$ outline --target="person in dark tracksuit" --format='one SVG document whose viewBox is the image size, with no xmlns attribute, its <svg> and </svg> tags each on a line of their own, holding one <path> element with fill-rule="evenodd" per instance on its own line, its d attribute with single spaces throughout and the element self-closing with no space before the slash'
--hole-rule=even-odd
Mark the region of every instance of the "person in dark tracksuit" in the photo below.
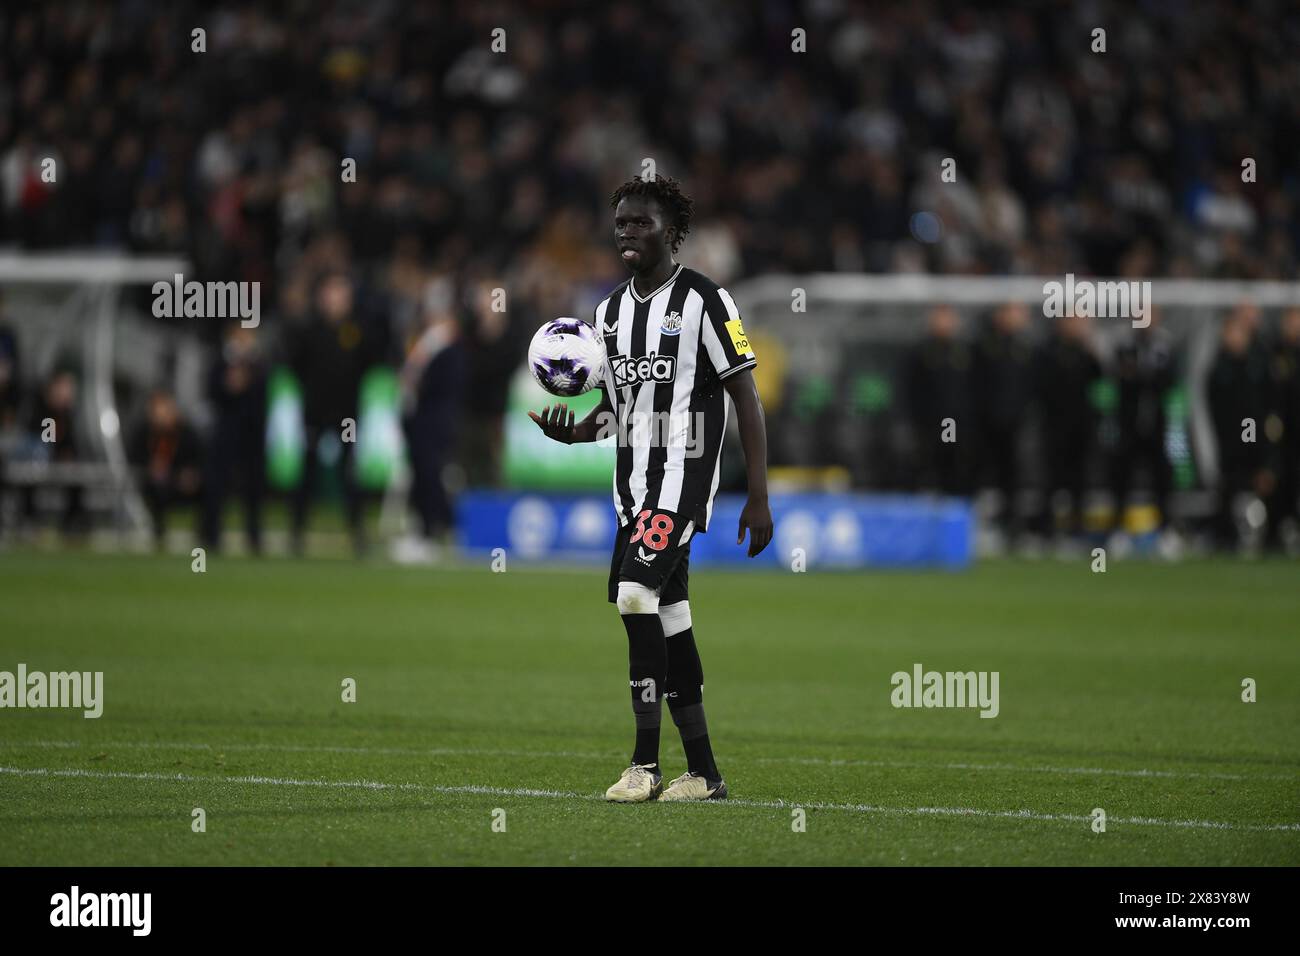
<svg viewBox="0 0 1300 956">
<path fill-rule="evenodd" d="M 1267 546 L 1274 547 L 1281 543 L 1281 526 L 1288 517 L 1300 522 L 1300 395 L 1300 308 L 1292 308 L 1284 312 L 1279 323 L 1278 336 L 1270 354 L 1270 371 L 1272 394 L 1272 414 L 1280 431 L 1272 445 L 1276 485 L 1268 507 Z"/>
<path fill-rule="evenodd" d="M 1121 530 L 1134 476 L 1139 468 L 1147 469 L 1154 504 L 1159 511 L 1161 525 L 1170 523 L 1169 498 L 1172 486 L 1172 468 L 1165 447 L 1167 420 L 1164 403 L 1165 395 L 1178 379 L 1172 340 L 1167 331 L 1159 326 L 1159 313 L 1152 309 L 1149 326 L 1132 330 L 1132 336 L 1117 347 L 1114 356 L 1114 375 L 1118 388 L 1118 441 L 1112 461 L 1111 484 L 1114 500 L 1113 530 Z"/>
<path fill-rule="evenodd" d="M 29 417 L 29 431 L 40 443 L 43 459 L 57 463 L 82 461 L 85 453 L 85 445 L 78 418 L 79 402 L 79 380 L 71 368 L 61 367 L 56 369 L 44 383 Z M 66 485 L 60 525 L 61 533 L 80 536 L 89 531 L 90 521 L 86 506 L 83 486 L 75 481 Z M 36 485 L 27 485 L 23 491 L 22 514 L 29 525 L 36 517 Z"/>
<path fill-rule="evenodd" d="M 20 377 L 19 347 L 16 335 L 4 323 L 4 306 L 3 291 L 0 289 L 0 434 L 17 425 L 21 382 Z M 4 448 L 0 446 L 0 534 L 4 534 L 4 502 L 6 495 L 6 466 Z"/>
<path fill-rule="evenodd" d="M 456 438 L 455 425 L 459 419 L 465 385 L 467 362 L 457 321 L 451 313 L 433 313 L 426 316 L 426 327 L 413 344 L 401 374 L 406 410 L 403 421 L 412 468 L 411 501 L 420 519 L 423 537 L 430 541 L 440 538 L 453 525 L 453 510 L 443 479 L 443 471 Z"/>
<path fill-rule="evenodd" d="M 369 343 L 354 309 L 354 284 L 347 272 L 336 271 L 323 276 L 316 289 L 315 312 L 292 344 L 292 366 L 303 388 L 305 446 L 302 478 L 293 500 L 292 538 L 294 551 L 301 554 L 310 505 L 315 487 L 319 443 L 326 433 L 342 437 L 345 419 L 357 420 L 359 384 L 370 359 Z M 357 553 L 364 549 L 361 491 L 354 472 L 355 441 L 341 441 L 341 468 L 346 516 Z"/>
<path fill-rule="evenodd" d="M 1255 321 L 1251 309 L 1239 307 L 1222 325 L 1219 351 L 1208 378 L 1207 395 L 1217 442 L 1220 475 L 1217 506 L 1213 529 L 1216 545 L 1225 550 L 1235 550 L 1239 537 L 1233 515 L 1233 502 L 1239 493 L 1262 491 L 1267 480 L 1263 452 L 1263 427 L 1269 402 L 1267 359 L 1255 343 Z M 1254 441 L 1245 440 L 1252 430 L 1242 422 L 1249 419 L 1254 423 Z"/>
<path fill-rule="evenodd" d="M 219 549 L 223 511 L 229 492 L 236 486 L 242 500 L 246 532 L 252 553 L 261 553 L 261 510 L 265 484 L 266 457 L 267 377 L 266 363 L 258 348 L 255 330 L 232 322 L 226 329 L 221 353 L 209 373 L 208 392 L 215 419 L 206 461 L 202 537 L 208 550 Z"/>
<path fill-rule="evenodd" d="M 1088 340 L 1090 318 L 1080 315 L 1053 320 L 1055 327 L 1039 358 L 1037 392 L 1042 412 L 1045 489 L 1038 522 L 1040 533 L 1051 536 L 1055 531 L 1053 500 L 1056 492 L 1063 489 L 1069 492 L 1070 504 L 1067 533 L 1076 535 L 1083 530 L 1084 499 L 1089 463 L 1096 444 L 1096 418 L 1090 396 L 1092 386 L 1101 376 L 1101 368 Z"/>
<path fill-rule="evenodd" d="M 1016 498 L 1020 487 L 1019 444 L 1027 407 L 1033 393 L 1033 350 L 1022 334 L 1030 314 L 1022 303 L 1006 303 L 994 311 L 973 349 L 972 376 L 977 437 L 974 450 L 976 463 L 976 487 L 991 474 L 1002 498 L 999 522 L 1005 534 L 1014 537 L 1020 527 Z"/>
<path fill-rule="evenodd" d="M 182 417 L 174 397 L 166 390 L 156 389 L 149 397 L 145 421 L 135 434 L 130 445 L 131 461 L 139 468 L 141 476 L 141 491 L 152 520 L 155 545 L 161 547 L 165 537 L 167 514 L 173 505 L 196 501 L 200 488 L 202 453 L 198 435 Z"/>
<path fill-rule="evenodd" d="M 504 422 L 512 377 L 526 356 L 528 339 L 520 330 L 541 325 L 540 320 L 528 321 L 528 307 L 512 303 L 510 311 L 496 311 L 493 292 L 503 284 L 495 280 L 480 280 L 472 285 L 463 322 L 467 370 L 464 412 L 466 426 L 462 432 L 463 461 L 469 485 L 479 487 L 494 487 L 500 484 L 504 442 Z"/>
<path fill-rule="evenodd" d="M 917 449 L 918 465 L 916 477 L 918 487 L 926 489 L 936 488 L 945 494 L 958 496 L 969 494 L 969 449 L 977 435 L 976 422 L 968 417 L 971 409 L 971 351 L 969 345 L 958 338 L 959 318 L 953 307 L 942 305 L 933 309 L 929 315 L 927 335 L 911 352 L 905 371 L 905 392 Z M 955 441 L 944 441 L 944 419 L 953 419 Z"/>
</svg>

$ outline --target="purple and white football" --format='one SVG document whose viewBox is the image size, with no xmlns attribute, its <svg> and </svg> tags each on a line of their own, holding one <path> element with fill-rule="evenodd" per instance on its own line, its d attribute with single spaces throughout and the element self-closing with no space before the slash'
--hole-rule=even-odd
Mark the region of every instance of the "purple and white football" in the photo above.
<svg viewBox="0 0 1300 956">
<path fill-rule="evenodd" d="M 547 391 L 555 396 L 570 397 L 583 394 L 600 383 L 605 373 L 606 354 L 603 340 L 593 327 L 576 318 L 564 317 L 549 321 L 540 327 L 531 341 L 528 354 L 528 365 L 535 379 Z"/>
</svg>

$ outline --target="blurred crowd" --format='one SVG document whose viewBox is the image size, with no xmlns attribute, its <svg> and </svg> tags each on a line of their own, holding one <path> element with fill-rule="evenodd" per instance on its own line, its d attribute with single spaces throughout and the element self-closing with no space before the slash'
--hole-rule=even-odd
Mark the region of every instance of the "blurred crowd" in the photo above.
<svg viewBox="0 0 1300 956">
<path fill-rule="evenodd" d="M 722 283 L 769 272 L 899 272 L 1293 279 L 1299 250 L 1300 8 L 1275 2 L 1098 3 L 971 7 L 816 0 L 800 3 L 452 3 L 123 3 L 6 4 L 0 11 L 0 247 L 179 253 L 193 264 L 186 280 L 260 281 L 263 318 L 257 331 L 195 324 L 220 354 L 205 386 L 214 421 L 200 436 L 164 389 L 149 397 L 127 444 L 156 516 L 181 501 L 199 504 L 204 538 L 215 543 L 227 501 L 241 497 L 253 546 L 260 542 L 267 370 L 288 363 L 303 383 L 307 445 L 354 411 L 362 371 L 377 362 L 399 371 L 416 509 L 425 535 L 437 538 L 451 521 L 444 465 L 459 461 L 470 484 L 492 484 L 499 472 L 505 394 L 530 330 L 544 317 L 578 313 L 624 277 L 610 250 L 609 192 L 652 159 L 696 200 L 696 222 L 681 258 Z M 1025 341 L 1023 307 L 1006 306 L 971 338 L 940 308 L 904 374 L 919 437 L 945 407 L 978 408 L 978 442 L 915 446 L 922 483 L 961 492 L 985 482 L 1012 494 L 1024 481 L 1014 463 L 1021 409 L 1030 398 L 1045 410 L 1043 480 L 1077 501 L 1095 430 L 1080 397 L 1102 373 L 1119 382 L 1121 433 L 1108 484 L 1121 502 L 1141 472 L 1162 505 L 1170 490 L 1160 402 L 1173 355 L 1158 325 L 1112 356 L 1093 356 L 1085 323 L 1062 319 L 1045 349 Z M 1210 387 L 1226 499 L 1250 487 L 1282 514 L 1295 500 L 1295 386 L 1278 370 L 1296 346 L 1293 314 L 1268 331 L 1245 308 L 1227 320 Z M 26 427 L 75 409 L 76 374 L 62 367 L 18 394 L 16 339 L 0 330 L 0 413 Z M 1248 447 L 1229 428 L 1249 410 L 1283 429 Z M 301 543 L 316 474 L 310 467 L 290 506 L 295 541 Z M 347 524 L 362 545 L 362 495 L 349 478 L 343 487 Z M 71 493 L 64 520 L 76 527 L 84 509 Z M 506 312 L 490 305 L 493 289 L 507 290 Z"/>
<path fill-rule="evenodd" d="M 377 3 L 67 3 L 6 5 L 0 13 L 0 240 L 32 248 L 91 246 L 188 253 L 206 278 L 288 284 L 296 259 L 321 228 L 338 226 L 359 263 L 383 262 L 400 252 L 443 269 L 511 270 L 521 292 L 568 295 L 573 283 L 601 284 L 619 275 L 605 252 L 604 198 L 647 158 L 688 185 L 702 223 L 688 255 L 718 281 L 773 271 L 892 271 L 1280 278 L 1294 275 L 1300 243 L 1295 156 L 1300 146 L 1300 7 L 1270 0 L 1015 5 L 881 4 L 835 0 L 764 4 L 667 0 L 649 11 L 633 3 Z M 42 179 L 41 159 L 57 159 L 57 182 Z M 343 159 L 356 161 L 356 182 L 341 181 Z M 205 52 L 193 52 L 193 29 L 205 29 Z M 947 158 L 955 160 L 955 182 L 939 176 Z"/>
</svg>

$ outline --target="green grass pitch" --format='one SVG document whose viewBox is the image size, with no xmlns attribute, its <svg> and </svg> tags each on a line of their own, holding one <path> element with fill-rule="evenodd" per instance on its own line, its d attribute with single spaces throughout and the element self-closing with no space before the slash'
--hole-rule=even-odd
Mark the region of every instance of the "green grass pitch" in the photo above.
<svg viewBox="0 0 1300 956">
<path fill-rule="evenodd" d="M 1300 569 L 1284 562 L 1113 563 L 1106 574 L 1091 573 L 1087 562 L 986 562 L 965 573 L 748 573 L 701 569 L 693 577 L 693 616 L 704 663 L 710 732 L 733 799 L 723 804 L 610 806 L 598 798 L 626 764 L 633 730 L 626 681 L 626 639 L 605 591 L 604 569 L 489 571 L 488 562 L 430 570 L 343 561 L 209 559 L 206 574 L 191 573 L 189 558 L 9 553 L 0 556 L 0 669 L 104 671 L 105 709 L 97 721 L 66 710 L 0 709 L 0 864 L 336 864 L 826 864 L 1295 865 L 1300 862 Z M 889 676 L 919 661 L 926 669 L 1000 672 L 1000 715 L 982 720 L 974 710 L 894 709 Z M 670 776 L 685 769 L 675 731 L 665 714 L 662 758 Z M 1240 700 L 1245 677 L 1257 680 L 1257 703 Z M 342 701 L 343 679 L 356 679 L 356 702 Z M 193 809 L 205 810 L 206 833 L 191 830 Z M 1106 832 L 1093 832 L 1092 810 L 1106 811 Z"/>
</svg>

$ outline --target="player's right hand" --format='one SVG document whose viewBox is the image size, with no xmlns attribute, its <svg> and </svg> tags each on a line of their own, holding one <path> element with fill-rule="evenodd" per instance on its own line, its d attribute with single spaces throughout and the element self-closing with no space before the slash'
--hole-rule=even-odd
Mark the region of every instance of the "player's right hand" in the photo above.
<svg viewBox="0 0 1300 956">
<path fill-rule="evenodd" d="M 567 444 L 572 443 L 575 420 L 574 412 L 569 411 L 567 405 L 561 403 L 553 406 L 544 407 L 540 415 L 531 411 L 528 413 L 530 417 L 546 435 L 554 440 Z"/>
</svg>

